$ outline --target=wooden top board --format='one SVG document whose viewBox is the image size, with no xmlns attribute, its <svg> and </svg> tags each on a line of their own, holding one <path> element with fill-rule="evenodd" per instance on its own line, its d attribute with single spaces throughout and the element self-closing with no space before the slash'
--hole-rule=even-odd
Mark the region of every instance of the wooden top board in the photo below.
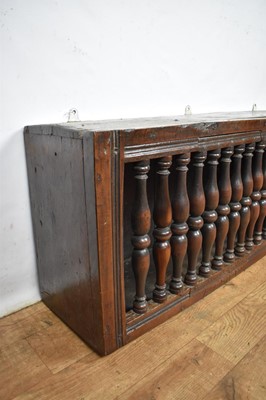
<svg viewBox="0 0 266 400">
<path fill-rule="evenodd" d="M 119 119 L 95 121 L 87 121 L 56 123 L 44 125 L 37 125 L 27 126 L 24 131 L 33 134 L 46 134 L 50 135 L 80 138 L 91 133 L 111 131 L 124 131 L 128 132 L 150 128 L 171 127 L 175 127 L 186 128 L 192 125 L 199 125 L 198 128 L 203 130 L 209 128 L 209 124 L 231 121 L 236 121 L 240 120 L 244 121 L 253 120 L 266 120 L 266 111 L 242 112 L 217 113 L 186 115 L 163 117 L 155 117 L 131 119 Z"/>
</svg>

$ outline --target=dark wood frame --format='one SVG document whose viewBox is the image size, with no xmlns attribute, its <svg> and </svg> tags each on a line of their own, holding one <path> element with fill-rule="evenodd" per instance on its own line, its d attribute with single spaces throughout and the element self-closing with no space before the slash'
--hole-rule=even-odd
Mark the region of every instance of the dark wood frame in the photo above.
<svg viewBox="0 0 266 400">
<path fill-rule="evenodd" d="M 85 196 L 86 215 L 83 215 L 87 222 L 90 274 L 87 282 L 90 287 L 90 293 L 85 293 L 86 303 L 93 304 L 94 316 L 91 321 L 82 322 L 95 325 L 90 334 L 85 334 L 86 328 L 82 329 L 74 323 L 70 317 L 65 316 L 61 309 L 64 305 L 64 294 L 59 308 L 53 296 L 48 296 L 42 281 L 42 271 L 45 266 L 38 263 L 42 300 L 91 346 L 102 355 L 110 353 L 197 301 L 265 255 L 266 251 L 266 240 L 259 246 L 255 246 L 254 250 L 244 258 L 240 258 L 231 266 L 224 266 L 221 271 L 213 271 L 208 279 L 200 278 L 199 283 L 193 288 L 185 287 L 179 295 L 170 295 L 164 304 L 149 302 L 147 314 L 137 315 L 132 311 L 126 314 L 124 297 L 123 236 L 123 202 L 124 168 L 125 163 L 197 151 L 203 151 L 261 141 L 266 141 L 266 120 L 265 113 L 241 113 L 239 114 L 222 114 L 143 120 L 114 121 L 99 123 L 78 123 L 25 127 L 25 140 L 35 239 L 37 253 L 44 253 L 40 239 L 42 235 L 37 221 L 40 206 L 49 208 L 50 204 L 38 204 L 36 180 L 34 173 L 36 162 L 35 152 L 38 145 L 37 135 L 45 135 L 48 144 L 51 136 L 57 136 L 82 141 L 82 152 Z M 76 312 L 74 301 L 69 314 Z M 54 151 L 52 144 L 50 151 Z M 73 292 L 79 289 L 74 287 Z"/>
</svg>

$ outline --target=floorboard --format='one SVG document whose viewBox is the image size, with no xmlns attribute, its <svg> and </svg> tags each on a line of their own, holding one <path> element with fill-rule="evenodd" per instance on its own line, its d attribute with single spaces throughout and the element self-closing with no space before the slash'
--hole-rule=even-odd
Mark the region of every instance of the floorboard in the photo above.
<svg viewBox="0 0 266 400">
<path fill-rule="evenodd" d="M 39 399 L 59 400 L 138 399 L 148 400 L 167 399 L 214 399 L 241 399 L 264 400 L 266 396 L 265 369 L 266 347 L 265 343 L 266 323 L 266 257 L 265 257 L 229 282 L 186 310 L 107 357 L 101 358 L 88 347 L 52 313 L 41 302 L 0 320 L 0 399 L 6 400 Z"/>
<path fill-rule="evenodd" d="M 236 399 L 246 399 L 250 400 L 265 399 L 266 397 L 266 336 L 264 336 L 240 362 L 231 370 L 224 377 L 204 398 L 204 400 Z"/>
</svg>

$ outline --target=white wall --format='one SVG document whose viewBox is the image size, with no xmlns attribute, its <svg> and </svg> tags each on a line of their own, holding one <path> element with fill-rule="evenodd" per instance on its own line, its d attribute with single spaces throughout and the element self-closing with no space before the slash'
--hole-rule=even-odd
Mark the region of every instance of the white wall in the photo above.
<svg viewBox="0 0 266 400">
<path fill-rule="evenodd" d="M 66 120 L 64 114 L 72 107 L 76 107 L 82 119 L 95 119 L 182 114 L 186 105 L 191 104 L 193 113 L 217 111 L 250 110 L 253 103 L 257 103 L 260 109 L 266 109 L 266 0 L 109 0 L 0 0 L 1 64 L 1 120 L 0 143 L 1 205 L 0 244 L 1 248 L 0 271 L 0 316 L 39 300 L 30 214 L 22 128 L 29 124 L 57 122 Z"/>
</svg>

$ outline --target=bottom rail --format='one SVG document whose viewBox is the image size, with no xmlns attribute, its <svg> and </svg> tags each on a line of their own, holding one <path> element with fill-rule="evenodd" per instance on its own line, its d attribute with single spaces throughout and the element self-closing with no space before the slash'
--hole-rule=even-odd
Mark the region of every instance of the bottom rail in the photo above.
<svg viewBox="0 0 266 400">
<path fill-rule="evenodd" d="M 225 264 L 220 271 L 214 271 L 209 278 L 200 278 L 196 286 L 194 287 L 185 286 L 182 291 L 178 296 L 169 294 L 167 301 L 163 304 L 156 303 L 152 300 L 148 301 L 147 313 L 144 315 L 140 315 L 131 310 L 127 314 L 127 329 L 126 342 L 125 344 L 135 339 L 142 334 L 146 332 L 200 300 L 227 282 L 266 255 L 266 242 L 264 242 L 258 246 L 254 246 L 254 249 L 243 258 L 237 258 L 233 264 Z"/>
</svg>

